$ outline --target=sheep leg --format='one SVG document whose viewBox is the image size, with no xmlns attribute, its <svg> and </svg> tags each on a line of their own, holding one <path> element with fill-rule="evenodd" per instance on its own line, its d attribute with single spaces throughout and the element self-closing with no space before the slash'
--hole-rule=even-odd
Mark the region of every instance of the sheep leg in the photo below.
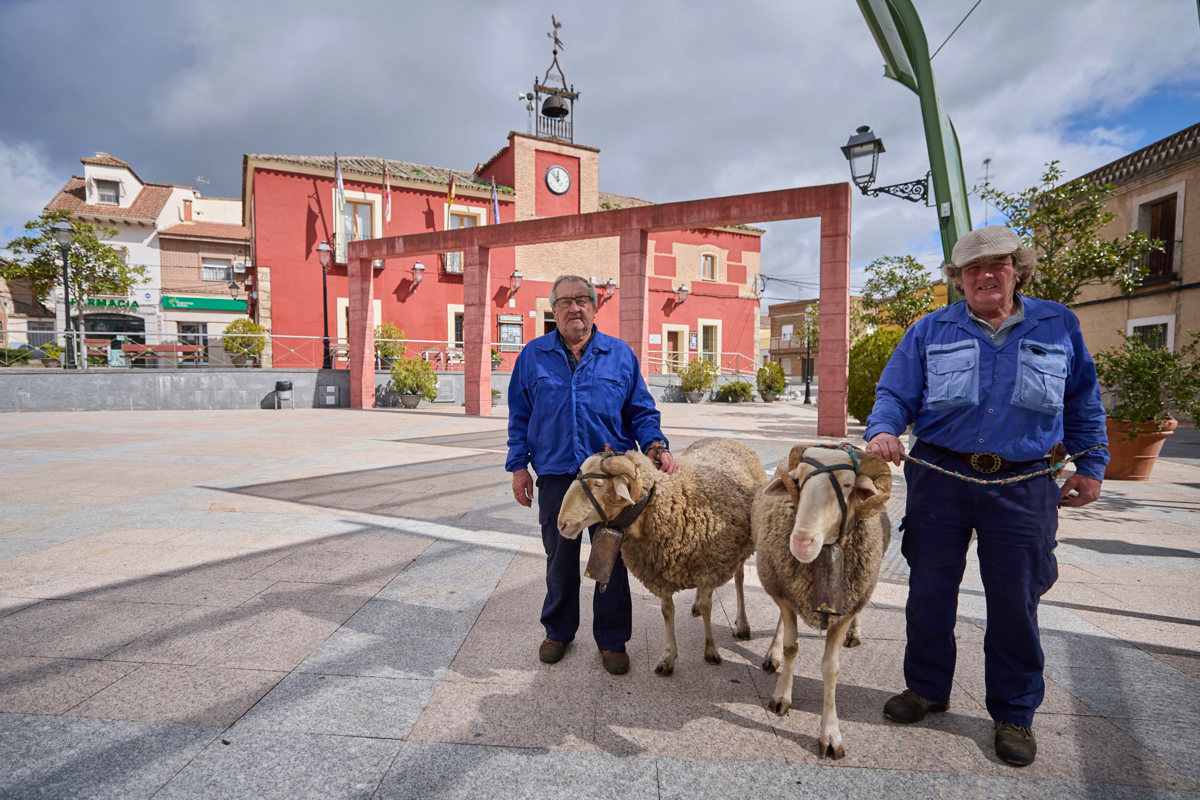
<svg viewBox="0 0 1200 800">
<path fill-rule="evenodd" d="M 655 673 L 661 676 L 668 676 L 673 673 L 674 665 L 677 655 L 677 645 L 674 624 L 675 609 L 672 595 L 667 595 L 660 598 L 661 602 L 661 611 L 663 619 L 666 645 L 663 657 L 655 669 Z"/>
<path fill-rule="evenodd" d="M 712 598 L 713 588 L 697 588 L 696 608 L 698 608 L 703 621 L 705 634 L 704 657 L 706 662 L 713 664 L 720 664 L 722 660 L 714 641 L 711 622 Z"/>
<path fill-rule="evenodd" d="M 796 616 L 793 611 L 777 600 L 781 612 L 782 642 L 782 659 L 781 670 L 777 680 L 774 694 L 767 709 L 780 716 L 786 715 L 791 707 L 794 671 L 798 650 L 798 637 Z"/>
<path fill-rule="evenodd" d="M 831 627 L 827 634 L 822 662 L 823 694 L 823 702 L 818 743 L 819 757 L 824 758 L 840 759 L 846 756 L 836 708 L 836 692 L 840 661 L 840 653 L 849 630 L 853 627 L 854 618 L 840 620 Z"/>
<path fill-rule="evenodd" d="M 860 637 L 859 622 L 859 618 L 857 614 L 852 617 L 846 632 L 844 642 L 844 646 L 850 648 L 856 647 L 861 645 L 862 641 Z"/>
<path fill-rule="evenodd" d="M 774 635 L 769 646 L 767 655 L 762 663 L 761 667 L 764 672 L 771 673 L 775 672 L 779 667 L 782 661 L 782 628 L 783 624 L 781 615 L 777 623 Z"/>
<path fill-rule="evenodd" d="M 735 620 L 734 637 L 740 640 L 747 640 L 751 638 L 751 633 L 746 612 L 744 590 L 744 563 L 739 565 L 735 575 L 735 582 L 737 605 L 737 615 Z"/>
</svg>

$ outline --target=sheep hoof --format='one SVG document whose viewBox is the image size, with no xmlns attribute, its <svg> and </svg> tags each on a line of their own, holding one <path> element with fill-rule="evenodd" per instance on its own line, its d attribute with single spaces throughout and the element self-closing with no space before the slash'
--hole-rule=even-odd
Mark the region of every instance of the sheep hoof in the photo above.
<svg viewBox="0 0 1200 800">
<path fill-rule="evenodd" d="M 844 640 L 844 647 L 851 648 L 862 645 L 862 639 L 853 633 L 847 633 L 847 634 Z"/>
<path fill-rule="evenodd" d="M 767 657 L 762 663 L 761 670 L 767 673 L 774 673 L 778 668 L 778 664 L 771 657 Z"/>
<path fill-rule="evenodd" d="M 673 663 L 663 659 L 655 668 L 655 673 L 660 676 L 670 676 L 673 672 Z"/>
<path fill-rule="evenodd" d="M 839 760 L 845 757 L 845 749 L 841 744 L 834 745 L 831 739 L 825 737 L 821 737 L 818 742 L 819 757 L 822 759 L 828 758 L 832 760 Z"/>
<path fill-rule="evenodd" d="M 709 664 L 718 665 L 722 663 L 722 658 L 716 650 L 710 651 L 706 650 L 704 657 L 705 661 L 709 663 Z"/>
<path fill-rule="evenodd" d="M 751 637 L 751 631 L 748 624 L 744 623 L 739 623 L 734 630 L 734 638 L 741 640 L 749 640 Z"/>
<path fill-rule="evenodd" d="M 767 705 L 768 710 L 779 716 L 784 716 L 789 712 L 791 705 L 790 700 L 778 699 L 772 699 Z"/>
</svg>

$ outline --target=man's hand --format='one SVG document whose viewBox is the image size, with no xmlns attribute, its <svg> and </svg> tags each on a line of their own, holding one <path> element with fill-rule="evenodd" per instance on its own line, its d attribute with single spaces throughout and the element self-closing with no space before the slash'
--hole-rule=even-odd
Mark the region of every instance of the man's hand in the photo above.
<svg viewBox="0 0 1200 800">
<path fill-rule="evenodd" d="M 532 477 L 527 468 L 523 468 L 512 473 L 512 489 L 514 497 L 519 504 L 526 507 L 530 507 L 533 499 L 533 491 L 534 483 Z"/>
<path fill-rule="evenodd" d="M 674 461 L 672 454 L 666 450 L 659 450 L 657 457 L 657 465 L 660 470 L 667 474 L 673 474 L 677 472 L 679 468 L 678 463 Z"/>
<path fill-rule="evenodd" d="M 878 434 L 869 441 L 866 448 L 867 452 L 875 455 L 900 467 L 906 449 L 897 437 L 889 433 L 884 432 Z"/>
<path fill-rule="evenodd" d="M 1080 507 L 1088 504 L 1099 498 L 1102 481 L 1076 473 L 1067 479 L 1061 488 L 1059 506 Z M 1072 496 L 1071 491 L 1077 492 Z"/>
</svg>

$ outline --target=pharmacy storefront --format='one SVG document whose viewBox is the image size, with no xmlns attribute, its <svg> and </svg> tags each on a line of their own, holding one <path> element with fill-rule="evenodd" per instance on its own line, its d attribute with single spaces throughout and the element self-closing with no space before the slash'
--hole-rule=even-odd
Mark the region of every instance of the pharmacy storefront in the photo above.
<svg viewBox="0 0 1200 800">
<path fill-rule="evenodd" d="M 163 335 L 184 344 L 192 344 L 204 347 L 211 357 L 208 361 L 219 360 L 223 353 L 218 341 L 213 341 L 214 349 L 209 353 L 209 340 L 213 337 L 220 337 L 227 326 L 235 320 L 247 318 L 247 304 L 245 300 L 223 297 L 170 295 L 164 294 L 161 299 Z"/>
<path fill-rule="evenodd" d="M 156 301 L 156 293 L 151 290 L 136 290 L 128 295 L 87 297 L 81 305 L 75 307 L 73 315 L 77 321 L 79 313 L 84 317 L 84 329 L 90 337 L 106 337 L 120 333 L 142 342 L 147 334 L 154 338 L 159 332 L 160 317 Z M 55 326 L 59 330 L 65 329 L 61 289 L 57 293 Z"/>
</svg>

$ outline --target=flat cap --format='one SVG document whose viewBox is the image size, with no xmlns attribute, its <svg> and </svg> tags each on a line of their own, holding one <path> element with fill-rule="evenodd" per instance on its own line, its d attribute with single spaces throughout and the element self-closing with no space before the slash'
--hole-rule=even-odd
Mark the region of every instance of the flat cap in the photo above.
<svg viewBox="0 0 1200 800">
<path fill-rule="evenodd" d="M 1022 242 L 1015 233 L 1005 226 L 989 226 L 971 231 L 958 240 L 952 251 L 952 263 L 955 268 L 961 269 L 978 260 L 995 257 L 1014 255 L 1024 248 Z"/>
</svg>

